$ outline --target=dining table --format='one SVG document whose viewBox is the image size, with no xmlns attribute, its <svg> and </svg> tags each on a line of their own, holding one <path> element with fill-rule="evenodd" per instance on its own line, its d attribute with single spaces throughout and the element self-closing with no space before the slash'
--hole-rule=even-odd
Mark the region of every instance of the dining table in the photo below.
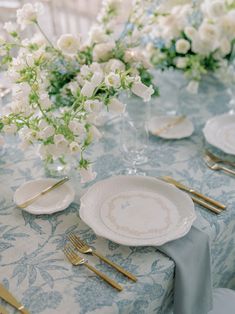
<svg viewBox="0 0 235 314">
<path fill-rule="evenodd" d="M 94 181 L 81 185 L 79 175 L 75 172 L 70 173 L 70 181 L 75 191 L 75 199 L 65 210 L 48 215 L 33 215 L 15 205 L 13 197 L 17 188 L 28 181 L 46 177 L 50 175 L 37 154 L 36 148 L 22 150 L 17 136 L 5 136 L 5 144 L 0 146 L 0 282 L 33 314 L 74 314 L 78 313 L 101 314 L 149 314 L 153 313 L 166 314 L 172 310 L 174 285 L 174 275 L 175 265 L 174 261 L 162 253 L 154 246 L 134 246 L 122 245 L 97 235 L 92 229 L 81 220 L 79 213 L 81 196 L 95 183 L 107 178 L 119 175 L 127 165 L 120 147 L 120 118 L 107 120 L 100 128 L 103 135 L 102 139 L 91 147 L 89 155 L 97 175 Z M 211 267 L 213 287 L 223 287 L 235 289 L 235 176 L 209 169 L 203 159 L 204 151 L 208 149 L 232 160 L 233 156 L 229 156 L 208 144 L 203 135 L 203 127 L 209 118 L 227 112 L 229 97 L 225 86 L 217 80 L 202 82 L 201 91 L 192 97 L 193 102 L 188 95 L 180 104 L 182 112 L 190 118 L 194 126 L 194 131 L 191 136 L 180 139 L 165 139 L 158 136 L 150 135 L 147 151 L 148 161 L 142 168 L 147 176 L 154 177 L 171 176 L 175 179 L 227 205 L 227 209 L 217 215 L 195 203 L 196 219 L 193 225 L 209 236 L 211 253 Z M 73 266 L 64 255 L 63 250 L 71 233 L 76 234 L 107 257 L 136 276 L 138 282 L 133 282 L 94 256 L 86 255 L 89 263 L 122 285 L 124 289 L 120 293 L 83 266 Z M 161 97 L 151 100 L 151 107 L 160 112 L 163 108 L 163 98 L 167 96 L 168 86 L 164 86 Z M 0 305 L 4 306 L 10 313 L 16 313 L 12 307 L 0 299 Z M 2 102 L 6 103 L 11 100 L 9 94 Z"/>
</svg>

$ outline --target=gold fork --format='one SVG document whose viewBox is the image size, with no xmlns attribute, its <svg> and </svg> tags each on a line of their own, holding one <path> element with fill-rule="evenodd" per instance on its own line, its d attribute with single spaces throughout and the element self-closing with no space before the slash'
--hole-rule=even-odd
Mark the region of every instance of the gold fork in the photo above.
<svg viewBox="0 0 235 314">
<path fill-rule="evenodd" d="M 212 160 L 211 159 L 209 156 L 205 155 L 204 158 L 205 161 L 208 167 L 213 170 L 221 170 L 229 174 L 235 175 L 235 171 L 232 170 L 228 168 L 221 165 L 220 165 Z"/>
<path fill-rule="evenodd" d="M 235 162 L 234 162 L 227 160 L 221 158 L 215 155 L 208 150 L 206 150 L 205 152 L 205 156 L 206 155 L 213 161 L 217 163 L 221 163 L 229 165 L 233 167 L 235 167 Z"/>
<path fill-rule="evenodd" d="M 76 266 L 83 265 L 85 266 L 96 274 L 108 283 L 113 287 L 117 289 L 118 291 L 122 291 L 123 289 L 123 287 L 118 284 L 118 283 L 101 272 L 89 264 L 88 265 L 88 261 L 81 257 L 77 255 L 71 247 L 71 246 L 67 244 L 64 248 L 63 251 L 66 256 L 71 263 Z"/>
<path fill-rule="evenodd" d="M 132 274 L 124 269 L 120 266 L 110 260 L 102 255 L 98 252 L 89 246 L 87 244 L 74 234 L 70 234 L 68 237 L 68 238 L 77 250 L 81 253 L 85 254 L 89 254 L 89 253 L 98 257 L 105 262 L 120 272 L 127 277 L 135 282 L 137 281 L 137 278 Z"/>
</svg>

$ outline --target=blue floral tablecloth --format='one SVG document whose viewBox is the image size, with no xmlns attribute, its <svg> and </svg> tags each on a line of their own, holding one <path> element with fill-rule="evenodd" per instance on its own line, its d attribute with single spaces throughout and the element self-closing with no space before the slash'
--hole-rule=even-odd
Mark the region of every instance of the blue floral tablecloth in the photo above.
<svg viewBox="0 0 235 314">
<path fill-rule="evenodd" d="M 71 178 L 76 192 L 76 199 L 65 211 L 48 216 L 35 216 L 16 208 L 13 202 L 13 196 L 15 189 L 28 180 L 45 176 L 43 165 L 33 150 L 22 152 L 18 147 L 17 139 L 8 139 L 5 146 L 0 151 L 0 280 L 17 298 L 23 302 L 32 314 L 58 314 L 87 313 L 91 314 L 126 313 L 134 314 L 149 313 L 167 313 L 172 306 L 174 266 L 174 262 L 162 254 L 154 247 L 125 247 L 96 236 L 89 227 L 82 222 L 79 216 L 79 199 L 87 186 L 82 187 L 76 174 Z M 202 129 L 207 119 L 217 114 L 226 113 L 227 94 L 223 86 L 205 83 L 202 87 L 202 91 L 191 101 L 185 96 L 181 104 L 181 110 L 191 118 L 195 126 L 195 131 L 190 138 L 179 140 L 164 140 L 151 136 L 148 154 L 150 159 L 143 169 L 151 176 L 171 175 L 175 178 L 215 198 L 228 205 L 228 210 L 218 216 L 196 205 L 197 220 L 195 225 L 208 234 L 211 240 L 213 281 L 214 286 L 235 288 L 235 178 L 220 172 L 214 172 L 207 168 L 202 158 L 206 144 L 202 133 Z M 72 267 L 61 252 L 69 232 L 75 232 L 110 258 L 138 276 L 138 283 L 133 283 L 94 257 L 88 256 L 89 261 L 99 269 L 122 284 L 124 288 L 123 292 L 119 293 L 105 283 L 84 267 Z M 102 127 L 104 136 L 100 143 L 92 148 L 91 157 L 95 162 L 94 167 L 98 174 L 96 181 L 119 173 L 125 166 L 119 146 L 120 125 L 117 120 Z M 161 98 L 153 102 L 156 110 L 161 110 Z M 168 83 L 162 89 L 162 97 L 167 94 Z M 10 313 L 15 313 L 11 306 L 5 305 Z M 6 305 L 0 299 L 0 304 Z"/>
</svg>

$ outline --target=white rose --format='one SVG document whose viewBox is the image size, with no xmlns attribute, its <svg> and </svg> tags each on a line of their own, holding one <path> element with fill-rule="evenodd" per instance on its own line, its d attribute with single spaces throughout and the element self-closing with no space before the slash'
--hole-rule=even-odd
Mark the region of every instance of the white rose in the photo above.
<svg viewBox="0 0 235 314">
<path fill-rule="evenodd" d="M 103 74 L 102 72 L 95 72 L 92 77 L 90 82 L 96 87 L 101 84 L 101 83 L 103 80 L 104 75 Z"/>
<path fill-rule="evenodd" d="M 96 87 L 95 85 L 88 81 L 85 81 L 85 83 L 82 88 L 81 90 L 81 94 L 84 96 L 88 97 L 89 99 L 92 96 L 94 91 Z"/>
<path fill-rule="evenodd" d="M 18 32 L 18 28 L 17 24 L 10 22 L 6 22 L 3 27 L 3 29 L 5 29 L 9 34 L 13 33 L 17 32 L 16 33 Z"/>
<path fill-rule="evenodd" d="M 90 165 L 85 169 L 86 168 L 81 168 L 80 171 L 81 179 L 81 183 L 85 183 L 93 180 L 96 178 L 97 173 L 92 171 L 92 167 Z"/>
<path fill-rule="evenodd" d="M 106 73 L 119 71 L 125 71 L 125 64 L 121 61 L 117 59 L 111 59 L 106 63 L 104 68 Z"/>
<path fill-rule="evenodd" d="M 222 57 L 225 57 L 226 56 L 231 52 L 232 46 L 229 40 L 225 38 L 223 38 L 222 40 L 221 38 L 219 50 L 221 54 Z"/>
<path fill-rule="evenodd" d="M 202 40 L 202 41 L 209 42 L 215 42 L 218 38 L 219 34 L 218 29 L 219 28 L 214 25 L 206 23 L 203 23 L 199 28 L 199 35 Z"/>
<path fill-rule="evenodd" d="M 119 88 L 121 84 L 120 75 L 113 72 L 109 73 L 105 78 L 105 83 L 107 87 L 110 87 Z"/>
<path fill-rule="evenodd" d="M 180 69 L 184 69 L 187 65 L 188 59 L 185 57 L 180 57 L 176 58 L 176 67 Z"/>
<path fill-rule="evenodd" d="M 187 91 L 193 94 L 197 94 L 199 86 L 199 82 L 194 80 L 193 80 L 191 81 L 190 81 L 186 88 Z"/>
<path fill-rule="evenodd" d="M 58 39 L 57 43 L 57 47 L 64 53 L 69 55 L 73 55 L 76 54 L 80 46 L 80 40 L 76 37 L 75 37 L 71 34 L 64 34 Z"/>
<path fill-rule="evenodd" d="M 109 40 L 109 36 L 105 33 L 102 27 L 98 26 L 93 26 L 90 31 L 89 34 L 89 39 L 90 43 L 103 43 L 108 41 Z"/>
<path fill-rule="evenodd" d="M 193 27 L 191 26 L 187 26 L 184 30 L 184 32 L 187 37 L 192 40 L 196 35 L 197 34 L 197 30 Z"/>
<path fill-rule="evenodd" d="M 22 30 L 25 29 L 26 25 L 36 22 L 39 15 L 43 13 L 43 5 L 40 3 L 35 3 L 34 5 L 30 3 L 26 3 L 22 8 L 22 9 L 17 10 L 17 22 L 21 27 Z"/>
<path fill-rule="evenodd" d="M 194 53 L 200 54 L 204 56 L 206 56 L 208 55 L 215 50 L 215 43 L 211 42 L 212 41 L 206 42 L 208 41 L 203 41 L 197 36 L 193 39 L 192 43 L 192 47 L 191 48 Z"/>
<path fill-rule="evenodd" d="M 81 152 L 81 148 L 79 144 L 78 143 L 73 141 L 73 143 L 72 141 L 69 145 L 70 152 L 73 154 L 80 152 Z"/>
<path fill-rule="evenodd" d="M 224 36 L 230 40 L 233 40 L 235 37 L 235 10 L 232 10 L 227 14 L 219 19 L 221 31 L 223 35 Z"/>
<path fill-rule="evenodd" d="M 108 106 L 108 110 L 112 113 L 121 114 L 125 112 L 126 104 L 124 104 L 121 102 L 116 98 L 112 98 L 109 103 Z"/>
<path fill-rule="evenodd" d="M 86 111 L 90 112 L 94 112 L 99 113 L 101 110 L 103 106 L 103 103 L 98 100 L 94 99 L 95 100 L 86 100 L 84 104 L 84 107 Z"/>
<path fill-rule="evenodd" d="M 176 41 L 176 51 L 181 54 L 185 54 L 189 51 L 190 47 L 190 45 L 189 41 L 188 41 L 184 39 L 180 39 Z"/>
<path fill-rule="evenodd" d="M 201 6 L 202 11 L 206 14 L 211 18 L 217 18 L 222 16 L 223 15 L 224 15 L 226 9 L 225 5 L 224 0 L 213 0 L 215 1 L 208 0 L 210 1 L 205 1 Z"/>
<path fill-rule="evenodd" d="M 131 88 L 131 91 L 136 95 L 142 98 L 145 102 L 150 101 L 151 97 L 151 96 L 154 92 L 152 85 L 148 87 L 149 86 L 147 86 L 141 82 L 134 82 Z"/>
<path fill-rule="evenodd" d="M 116 46 L 114 41 L 109 41 L 111 42 L 105 43 L 96 44 L 93 50 L 93 59 L 96 61 L 107 61 L 112 56 L 112 52 L 115 47 Z"/>
</svg>

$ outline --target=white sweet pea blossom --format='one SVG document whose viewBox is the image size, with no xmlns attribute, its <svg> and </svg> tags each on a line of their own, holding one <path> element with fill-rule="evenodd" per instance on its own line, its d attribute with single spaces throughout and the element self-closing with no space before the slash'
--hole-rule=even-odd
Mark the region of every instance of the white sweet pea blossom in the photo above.
<svg viewBox="0 0 235 314">
<path fill-rule="evenodd" d="M 90 164 L 85 170 L 85 168 L 81 168 L 80 171 L 81 179 L 81 183 L 85 183 L 93 180 L 96 178 L 97 173 L 92 171 L 92 168 Z"/>
<path fill-rule="evenodd" d="M 138 81 L 136 82 L 134 82 L 131 88 L 131 91 L 136 95 L 140 97 L 146 102 L 150 101 L 151 97 L 151 95 L 155 92 L 151 84 L 149 87 L 142 83 L 143 82 Z"/>
<path fill-rule="evenodd" d="M 40 3 L 30 4 L 32 3 L 26 3 L 22 8 L 22 9 L 17 10 L 17 22 L 21 27 L 22 31 L 28 24 L 31 24 L 37 22 L 38 16 L 42 14 L 43 12 L 43 5 Z"/>
<path fill-rule="evenodd" d="M 185 54 L 189 51 L 190 47 L 190 45 L 189 41 L 188 41 L 184 39 L 180 39 L 176 41 L 176 51 L 181 54 Z"/>
<path fill-rule="evenodd" d="M 124 104 L 121 102 L 116 98 L 112 98 L 109 103 L 108 106 L 108 110 L 112 113 L 120 114 L 124 113 L 126 108 L 126 104 Z"/>
<path fill-rule="evenodd" d="M 109 40 L 109 36 L 106 34 L 104 30 L 101 26 L 96 25 L 92 27 L 89 33 L 89 42 L 92 43 L 103 43 L 108 41 Z"/>
<path fill-rule="evenodd" d="M 81 90 L 81 94 L 84 96 L 88 97 L 88 98 L 92 97 L 94 91 L 96 87 L 95 85 L 88 81 L 85 81 L 85 83 L 82 88 Z"/>
<path fill-rule="evenodd" d="M 57 44 L 58 49 L 59 49 L 64 53 L 68 55 L 73 55 L 77 53 L 79 49 L 80 45 L 80 39 L 76 37 L 75 37 L 71 34 L 64 34 L 58 39 Z"/>
<path fill-rule="evenodd" d="M 113 72 L 112 72 L 107 75 L 106 75 L 105 79 L 105 83 L 107 87 L 110 87 L 119 88 L 121 84 L 120 75 Z"/>
</svg>

